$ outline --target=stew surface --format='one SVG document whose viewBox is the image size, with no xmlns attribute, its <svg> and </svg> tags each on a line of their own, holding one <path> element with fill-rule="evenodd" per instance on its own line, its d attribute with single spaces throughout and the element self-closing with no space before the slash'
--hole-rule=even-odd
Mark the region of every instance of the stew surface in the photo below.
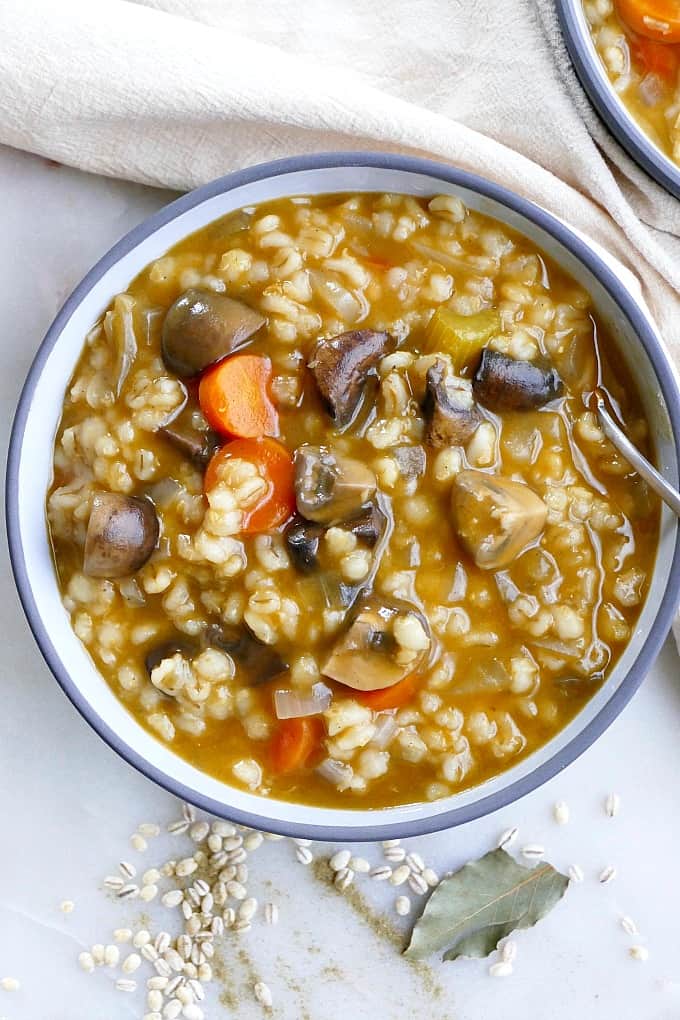
<svg viewBox="0 0 680 1020">
<path fill-rule="evenodd" d="M 648 431 L 636 390 L 583 289 L 523 237 L 446 195 L 423 200 L 393 193 L 288 198 L 235 212 L 189 237 L 143 271 L 92 328 L 68 388 L 54 448 L 54 475 L 46 510 L 63 600 L 75 631 L 112 689 L 145 728 L 205 772 L 264 795 L 321 805 L 374 807 L 441 798 L 499 773 L 552 738 L 587 703 L 625 647 L 644 601 L 658 538 L 658 502 L 605 439 L 586 400 L 600 386 L 633 440 L 650 457 Z"/>
</svg>

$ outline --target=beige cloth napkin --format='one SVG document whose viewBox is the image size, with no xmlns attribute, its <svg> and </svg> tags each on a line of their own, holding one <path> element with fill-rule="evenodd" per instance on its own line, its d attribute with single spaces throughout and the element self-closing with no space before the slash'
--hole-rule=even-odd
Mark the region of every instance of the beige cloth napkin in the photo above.
<svg viewBox="0 0 680 1020">
<path fill-rule="evenodd" d="M 377 149 L 424 154 L 484 175 L 527 196 L 596 239 L 637 276 L 649 305 L 680 364 L 680 204 L 645 176 L 610 137 L 589 106 L 573 72 L 560 35 L 553 0 L 306 0 L 302 3 L 267 0 L 0 0 L 0 141 L 91 171 L 177 189 L 189 188 L 241 166 L 297 153 L 343 149 Z"/>
<path fill-rule="evenodd" d="M 596 238 L 640 278 L 644 294 L 671 345 L 680 352 L 680 205 L 638 170 L 592 115 L 564 51 L 551 0 L 309 0 L 298 4 L 277 0 L 147 0 L 144 4 L 117 0 L 2 0 L 0 7 L 0 141 L 91 171 L 184 190 L 245 164 L 301 152 L 367 148 L 420 153 L 476 171 L 527 196 Z"/>
</svg>

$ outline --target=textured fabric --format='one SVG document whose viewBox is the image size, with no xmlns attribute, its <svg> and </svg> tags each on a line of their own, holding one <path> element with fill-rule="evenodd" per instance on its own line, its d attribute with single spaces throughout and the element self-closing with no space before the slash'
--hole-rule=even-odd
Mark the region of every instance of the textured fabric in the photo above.
<svg viewBox="0 0 680 1020">
<path fill-rule="evenodd" d="M 561 40 L 552 0 L 399 0 L 367 3 L 363 0 L 311 0 L 297 5 L 275 0 L 146 0 L 145 4 L 115 0 L 2 0 L 0 7 L 0 141 L 96 172 L 184 190 L 242 165 L 300 152 L 369 148 L 425 154 L 483 174 L 538 202 L 597 239 L 640 277 L 645 295 L 671 346 L 680 347 L 680 205 L 640 172 L 598 123 L 576 81 Z"/>
</svg>

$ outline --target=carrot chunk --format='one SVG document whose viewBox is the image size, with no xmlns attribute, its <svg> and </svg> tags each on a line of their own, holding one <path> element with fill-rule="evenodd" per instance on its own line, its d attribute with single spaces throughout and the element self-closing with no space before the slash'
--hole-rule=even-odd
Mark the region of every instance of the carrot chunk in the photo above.
<svg viewBox="0 0 680 1020">
<path fill-rule="evenodd" d="M 323 725 L 318 718 L 308 717 L 283 719 L 274 734 L 270 746 L 270 760 L 272 769 L 278 774 L 285 774 L 304 767 L 313 753 L 319 746 L 323 737 L 324 731 Z"/>
<path fill-rule="evenodd" d="M 617 7 L 619 15 L 626 24 L 636 32 L 652 40 L 667 44 L 680 43 L 680 3 L 676 0 L 617 0 Z"/>
<path fill-rule="evenodd" d="M 375 711 L 380 711 L 400 707 L 412 700 L 417 690 L 417 678 L 412 674 L 390 687 L 372 691 L 362 692 L 355 695 L 360 702 Z"/>
<path fill-rule="evenodd" d="M 245 438 L 254 438 L 279 435 L 279 421 L 277 411 L 269 396 L 272 368 L 270 359 L 262 356 L 243 354 L 227 358 L 205 372 L 199 386 L 199 400 L 202 412 L 212 428 L 223 435 Z"/>
<path fill-rule="evenodd" d="M 270 530 L 282 524 L 293 514 L 295 507 L 294 472 L 293 460 L 287 448 L 275 439 L 265 437 L 258 439 L 237 439 L 221 447 L 213 456 L 206 469 L 204 477 L 204 490 L 209 491 L 219 482 L 223 466 L 228 459 L 238 458 L 254 464 L 267 483 L 266 491 L 260 500 L 244 516 L 243 533 L 257 533 Z"/>
</svg>

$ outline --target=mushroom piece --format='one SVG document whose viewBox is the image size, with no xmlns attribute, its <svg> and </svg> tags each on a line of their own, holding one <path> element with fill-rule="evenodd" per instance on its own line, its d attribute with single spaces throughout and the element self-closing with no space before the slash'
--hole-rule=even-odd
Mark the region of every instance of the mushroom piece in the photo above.
<svg viewBox="0 0 680 1020">
<path fill-rule="evenodd" d="M 315 346 L 312 357 L 308 364 L 322 398 L 337 427 L 343 428 L 350 424 L 357 411 L 369 375 L 375 374 L 376 367 L 383 356 L 395 347 L 395 339 L 386 332 L 370 330 L 356 330 L 347 332 L 330 339 L 322 339 Z"/>
<path fill-rule="evenodd" d="M 343 522 L 343 527 L 353 534 L 370 548 L 374 547 L 382 536 L 387 525 L 387 517 L 375 503 L 370 503 L 362 508 L 355 514 Z"/>
<path fill-rule="evenodd" d="M 425 448 L 419 445 L 415 446 L 404 446 L 395 447 L 392 451 L 392 454 L 397 463 L 401 476 L 408 480 L 422 476 L 425 472 L 427 464 Z"/>
<path fill-rule="evenodd" d="M 472 436 L 482 419 L 476 407 L 470 383 L 449 372 L 443 360 L 439 359 L 427 370 L 424 412 L 428 420 L 426 439 L 429 444 L 435 448 L 462 445 Z"/>
<path fill-rule="evenodd" d="M 541 534 L 547 517 L 547 507 L 541 498 L 526 484 L 472 470 L 459 472 L 454 481 L 452 495 L 452 507 L 454 522 L 460 542 L 481 569 L 495 570 L 506 567 L 533 541 Z"/>
<path fill-rule="evenodd" d="M 324 675 L 355 690 L 364 691 L 380 690 L 392 686 L 405 678 L 422 664 L 430 649 L 431 637 L 424 615 L 405 603 L 382 603 L 374 596 L 363 602 L 349 628 L 336 643 L 321 670 Z"/>
<path fill-rule="evenodd" d="M 309 522 L 300 517 L 295 517 L 285 529 L 285 540 L 287 549 L 294 566 L 302 572 L 311 572 L 318 564 L 317 558 L 320 541 L 325 532 L 325 528 L 319 524 Z"/>
<path fill-rule="evenodd" d="M 147 653 L 145 657 L 145 665 L 147 672 L 150 678 L 153 670 L 165 659 L 172 658 L 177 654 L 181 654 L 185 658 L 190 659 L 199 653 L 199 647 L 197 643 L 179 636 L 175 639 L 171 639 L 151 648 Z"/>
<path fill-rule="evenodd" d="M 83 568 L 86 574 L 95 577 L 121 577 L 134 573 L 149 559 L 157 543 L 159 535 L 159 523 L 153 503 L 149 499 L 132 497 L 118 493 L 100 492 L 93 496 L 91 512 L 86 535 Z"/>
<path fill-rule="evenodd" d="M 181 377 L 193 377 L 207 367 L 232 353 L 246 342 L 266 321 L 263 316 L 242 302 L 212 291 L 192 288 L 184 292 L 167 311 L 163 325 L 161 347 L 163 360 L 167 368 Z"/>
<path fill-rule="evenodd" d="M 527 361 L 518 360 L 486 347 L 482 352 L 481 359 L 472 383 L 474 395 L 483 406 L 493 411 L 518 410 L 526 410 L 538 408 L 560 396 L 563 390 L 563 382 L 555 369 Z"/>
<path fill-rule="evenodd" d="M 294 456 L 295 474 L 295 491 L 298 512 L 308 520 L 326 524 L 343 520 L 369 500 L 376 491 L 377 484 L 375 475 L 371 469 L 357 460 L 334 453 L 326 447 L 305 444 L 297 449 Z"/>
<path fill-rule="evenodd" d="M 228 628 L 221 626 L 213 626 L 208 629 L 205 636 L 205 645 L 216 647 L 227 653 L 234 661 L 239 671 L 240 679 L 244 679 L 253 686 L 263 684 L 288 670 L 289 666 L 276 649 L 261 642 L 245 628 Z"/>
<path fill-rule="evenodd" d="M 213 455 L 222 446 L 222 441 L 216 432 L 206 425 L 205 429 L 198 428 L 194 421 L 194 414 L 199 410 L 194 402 L 190 402 L 185 407 L 169 424 L 161 427 L 158 431 L 164 437 L 181 453 L 194 463 L 198 468 L 205 468 Z"/>
</svg>

